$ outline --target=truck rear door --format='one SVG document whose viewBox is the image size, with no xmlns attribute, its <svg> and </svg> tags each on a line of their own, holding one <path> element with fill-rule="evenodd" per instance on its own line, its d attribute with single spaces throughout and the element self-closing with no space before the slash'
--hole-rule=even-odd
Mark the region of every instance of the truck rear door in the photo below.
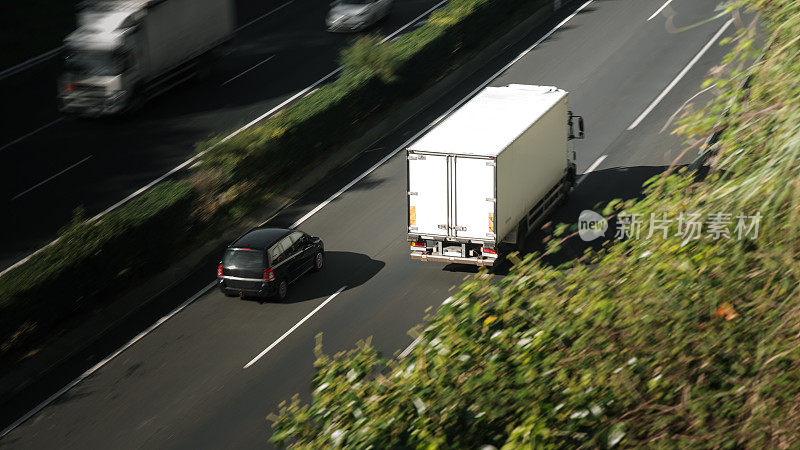
<svg viewBox="0 0 800 450">
<path fill-rule="evenodd" d="M 491 159 L 455 156 L 453 165 L 454 179 L 453 193 L 451 197 L 454 203 L 452 214 L 454 218 L 454 236 L 473 239 L 495 239 L 495 160 Z"/>
<path fill-rule="evenodd" d="M 448 156 L 408 153 L 408 178 L 409 232 L 430 235 L 447 235 L 448 215 Z"/>
</svg>

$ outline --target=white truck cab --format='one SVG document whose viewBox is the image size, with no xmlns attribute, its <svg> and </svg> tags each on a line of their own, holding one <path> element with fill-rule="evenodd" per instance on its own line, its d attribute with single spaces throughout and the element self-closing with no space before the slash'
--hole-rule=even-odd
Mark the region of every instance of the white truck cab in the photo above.
<svg viewBox="0 0 800 450">
<path fill-rule="evenodd" d="M 77 22 L 78 28 L 64 39 L 65 56 L 63 73 L 58 81 L 58 104 L 62 112 L 88 116 L 115 114 L 137 105 L 192 76 L 199 58 L 231 38 L 234 25 L 232 0 L 87 0 L 78 5 Z"/>
</svg>

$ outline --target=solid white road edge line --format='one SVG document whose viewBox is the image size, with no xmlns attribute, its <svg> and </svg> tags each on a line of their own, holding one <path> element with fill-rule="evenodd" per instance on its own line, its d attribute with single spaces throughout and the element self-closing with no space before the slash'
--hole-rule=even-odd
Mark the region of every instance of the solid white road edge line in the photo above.
<svg viewBox="0 0 800 450">
<path fill-rule="evenodd" d="M 266 118 L 298 98 L 305 95 L 310 91 L 329 78 L 342 70 L 341 65 L 340 67 L 321 78 L 311 85 L 297 93 L 275 107 L 228 135 L 219 142 L 210 148 L 199 153 L 169 171 L 111 206 L 89 220 L 94 221 L 98 220 L 110 212 L 150 189 L 154 186 L 175 173 L 192 164 L 209 151 L 232 138 L 262 120 Z M 58 242 L 58 237 L 46 245 L 1 271 L 0 272 L 0 277 L 17 267 L 23 264 L 42 251 Z M 443 0 L 427 11 L 414 19 L 390 35 L 383 39 L 384 42 L 389 39 L 401 31 L 422 18 L 426 14 L 447 2 L 449 0 Z"/>
<path fill-rule="evenodd" d="M 64 120 L 64 117 L 60 117 L 18 138 L 0 147 L 0 151 L 1 151 L 17 143 L 38 132 L 43 130 Z"/>
<path fill-rule="evenodd" d="M 711 47 L 728 28 L 733 23 L 734 19 L 729 19 L 718 31 L 712 38 L 688 64 L 661 93 L 642 113 L 627 129 L 630 131 L 637 127 L 647 116 L 666 96 Z"/>
<path fill-rule="evenodd" d="M 409 355 L 422 339 L 422 335 L 420 335 L 399 354 L 398 357 L 399 359 L 403 359 Z"/>
<path fill-rule="evenodd" d="M 576 15 L 595 0 L 589 0 L 524 51 L 516 58 L 496 72 L 439 117 L 414 135 L 371 167 L 320 204 L 296 221 L 290 228 L 296 228 L 342 194 L 401 151 L 410 143 L 429 130 L 445 117 L 453 111 L 458 108 L 509 68 L 523 56 L 531 51 Z"/>
<path fill-rule="evenodd" d="M 7 434 L 43 409 L 66 392 L 94 373 L 110 361 L 133 345 L 182 310 L 195 301 L 216 285 L 217 281 L 216 279 L 190 298 L 129 341 L 124 345 L 98 363 L 93 366 L 78 377 L 42 402 L 23 416 L 18 419 L 6 428 L 0 434 L 0 439 Z"/>
<path fill-rule="evenodd" d="M 265 63 L 272 59 L 276 55 L 272 55 L 267 58 L 251 67 L 230 79 L 222 83 L 221 86 L 224 86 L 244 75 Z"/>
<path fill-rule="evenodd" d="M 650 16 L 647 20 L 648 21 L 652 20 L 654 18 L 672 2 L 672 0 L 667 0 L 663 5 Z"/>
<path fill-rule="evenodd" d="M 287 2 L 260 16 L 258 18 L 254 19 L 247 23 L 235 29 L 234 32 L 238 32 L 247 27 L 261 20 L 266 17 L 291 4 L 295 0 L 291 0 Z"/>
<path fill-rule="evenodd" d="M 304 317 L 287 331 L 265 349 L 246 364 L 244 365 L 243 369 L 246 369 L 250 367 L 287 337 L 295 330 L 332 300 L 344 290 L 345 290 L 347 286 L 343 286 L 334 293 Z"/>
<path fill-rule="evenodd" d="M 91 158 L 94 155 L 90 155 L 73 164 L 54 175 L 53 175 L 20 193 L 15 196 L 11 199 L 12 201 L 28 193 L 41 186 L 62 174 L 81 164 Z"/>
<path fill-rule="evenodd" d="M 597 158 L 597 160 L 589 166 L 586 171 L 582 174 L 581 175 L 577 181 L 576 180 L 575 186 L 577 186 L 584 180 L 586 176 L 594 170 L 606 159 L 608 155 L 601 155 L 601 156 Z"/>
</svg>

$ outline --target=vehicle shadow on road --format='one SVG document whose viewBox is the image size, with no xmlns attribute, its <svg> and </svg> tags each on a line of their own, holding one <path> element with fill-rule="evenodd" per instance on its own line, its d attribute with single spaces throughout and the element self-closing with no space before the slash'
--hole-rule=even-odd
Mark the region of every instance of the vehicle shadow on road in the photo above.
<svg viewBox="0 0 800 450">
<path fill-rule="evenodd" d="M 296 303 L 318 299 L 325 299 L 346 285 L 346 290 L 362 285 L 375 276 L 386 264 L 382 261 L 375 260 L 366 255 L 352 252 L 332 251 L 325 251 L 325 264 L 321 272 L 311 272 L 303 276 L 291 285 L 286 299 L 283 303 Z"/>
<path fill-rule="evenodd" d="M 568 202 L 553 213 L 543 228 L 529 236 L 525 254 L 535 252 L 541 254 L 547 250 L 545 242 L 551 237 L 555 224 L 569 224 L 569 234 L 577 231 L 578 219 L 582 210 L 591 210 L 601 214 L 603 208 L 614 199 L 626 200 L 644 198 L 643 184 L 654 176 L 662 174 L 667 170 L 668 166 L 635 166 L 633 167 L 619 167 L 600 170 L 590 173 L 573 192 Z M 565 241 L 558 252 L 543 257 L 542 262 L 551 266 L 556 266 L 581 257 L 587 249 L 599 250 L 604 246 L 614 242 L 617 229 L 616 219 L 611 218 L 604 236 L 590 242 L 583 241 L 577 234 Z"/>
<path fill-rule="evenodd" d="M 601 213 L 604 206 L 614 199 L 624 200 L 642 198 L 644 194 L 643 184 L 652 177 L 664 173 L 668 166 L 636 166 L 604 169 L 588 174 L 573 191 L 566 204 L 557 208 L 546 220 L 542 227 L 528 236 L 525 251 L 520 254 L 521 258 L 531 253 L 542 254 L 547 251 L 546 242 L 551 239 L 554 228 L 559 224 L 569 224 L 569 234 L 577 230 L 578 218 L 582 210 L 591 210 Z M 616 220 L 610 219 L 604 237 L 588 242 L 583 241 L 577 234 L 565 241 L 558 252 L 544 256 L 541 260 L 544 264 L 555 267 L 581 257 L 587 249 L 599 250 L 613 240 L 617 229 Z M 478 273 L 480 268 L 473 266 L 451 264 L 444 267 L 443 270 L 467 273 Z M 507 259 L 491 269 L 490 273 L 501 276 L 508 275 L 512 265 Z"/>
</svg>

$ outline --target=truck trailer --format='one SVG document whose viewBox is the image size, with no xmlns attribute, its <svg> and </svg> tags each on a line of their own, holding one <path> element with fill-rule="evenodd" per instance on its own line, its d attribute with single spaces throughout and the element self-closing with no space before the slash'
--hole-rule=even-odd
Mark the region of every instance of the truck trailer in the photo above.
<svg viewBox="0 0 800 450">
<path fill-rule="evenodd" d="M 78 4 L 77 20 L 78 28 L 64 39 L 65 56 L 63 73 L 58 82 L 58 105 L 62 112 L 91 116 L 115 114 L 135 107 L 191 77 L 214 49 L 232 38 L 235 24 L 233 0 L 87 0 Z"/>
<path fill-rule="evenodd" d="M 569 111 L 566 91 L 554 87 L 511 84 L 501 87 L 487 87 L 437 124 L 427 133 L 407 148 L 407 180 L 408 236 L 412 260 L 494 266 L 500 257 L 516 248 L 523 248 L 526 236 L 537 227 L 555 206 L 566 199 L 576 180 L 575 155 L 569 140 L 583 137 L 583 119 Z M 574 133 L 573 126 L 578 125 L 578 135 Z"/>
</svg>

